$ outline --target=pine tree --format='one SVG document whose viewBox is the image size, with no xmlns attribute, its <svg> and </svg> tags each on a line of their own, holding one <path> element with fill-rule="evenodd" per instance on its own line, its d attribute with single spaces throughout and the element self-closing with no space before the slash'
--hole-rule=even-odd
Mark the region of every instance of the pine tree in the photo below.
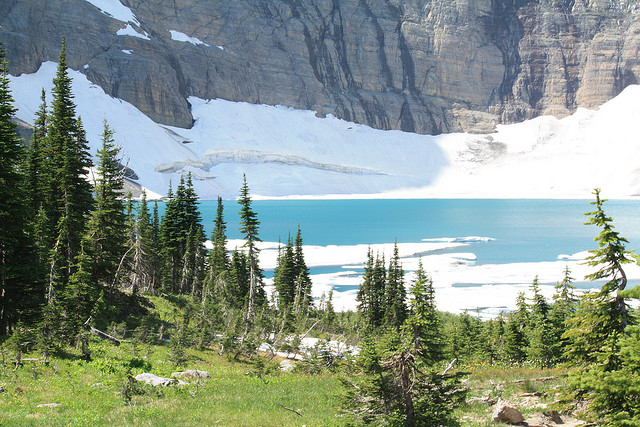
<svg viewBox="0 0 640 427">
<path fill-rule="evenodd" d="M 217 205 L 216 216 L 214 220 L 214 228 L 211 237 L 211 241 L 213 246 L 209 254 L 209 263 L 208 282 L 209 286 L 213 286 L 218 279 L 230 269 L 230 262 L 227 248 L 226 223 L 224 220 L 224 210 L 222 198 L 218 196 Z"/>
<path fill-rule="evenodd" d="M 47 113 L 46 94 L 44 89 L 42 89 L 41 100 L 41 105 L 36 113 L 36 117 L 34 121 L 33 133 L 29 145 L 27 153 L 27 159 L 25 167 L 26 179 L 25 187 L 31 211 L 34 216 L 37 213 L 44 201 L 43 196 L 43 185 L 42 180 L 43 168 L 42 163 L 44 160 L 43 145 L 46 144 L 47 128 Z"/>
<path fill-rule="evenodd" d="M 205 239 L 198 204 L 198 198 L 194 190 L 190 173 L 186 181 L 181 175 L 180 181 L 175 193 L 169 187 L 168 199 L 160 227 L 160 236 L 164 269 L 163 270 L 163 282 L 175 293 L 181 293 L 190 292 L 195 289 L 193 281 L 196 276 L 192 276 L 191 268 L 200 265 L 202 253 L 201 247 Z M 188 246 L 191 245 L 186 256 Z"/>
<path fill-rule="evenodd" d="M 92 164 L 85 133 L 80 119 L 75 117 L 75 107 L 71 90 L 71 79 L 68 75 L 66 59 L 66 43 L 63 37 L 58 67 L 54 81 L 52 111 L 49 121 L 50 126 L 47 136 L 47 147 L 49 155 L 43 165 L 43 170 L 49 171 L 44 181 L 46 204 L 45 212 L 49 223 L 48 229 L 54 230 L 54 239 L 49 266 L 49 279 L 50 283 L 49 300 L 56 291 L 63 291 L 74 269 L 76 255 L 80 252 L 81 239 L 85 232 L 86 224 L 86 216 L 92 206 L 92 193 L 90 183 L 85 179 Z"/>
<path fill-rule="evenodd" d="M 76 258 L 76 262 L 73 274 L 70 276 L 69 281 L 62 294 L 64 305 L 67 309 L 67 313 L 65 327 L 68 337 L 75 340 L 82 332 L 85 328 L 85 324 L 91 315 L 94 305 L 99 296 L 99 289 L 93 278 L 91 269 L 92 261 L 89 255 L 82 249 Z"/>
<path fill-rule="evenodd" d="M 116 272 L 127 249 L 127 227 L 122 194 L 124 183 L 124 171 L 118 158 L 120 150 L 115 144 L 112 131 L 105 120 L 102 137 L 102 146 L 97 153 L 97 175 L 94 188 L 95 196 L 94 209 L 91 213 L 88 223 L 87 242 L 88 248 L 93 260 L 92 276 L 94 282 L 105 287 L 110 287 L 114 282 Z"/>
<path fill-rule="evenodd" d="M 608 279 L 598 292 L 591 292 L 583 295 L 575 311 L 567 321 L 568 329 L 562 337 L 568 339 L 565 355 L 569 360 L 579 364 L 581 368 L 570 372 L 565 397 L 571 402 L 586 400 L 586 419 L 605 425 L 637 426 L 640 421 L 640 405 L 638 397 L 638 389 L 640 361 L 640 328 L 636 323 L 635 316 L 630 315 L 624 298 L 640 298 L 640 288 L 625 289 L 627 281 L 622 265 L 629 262 L 632 253 L 625 248 L 626 240 L 613 230 L 612 218 L 607 217 L 602 207 L 604 200 L 600 200 L 598 188 L 594 191 L 596 211 L 587 213 L 589 220 L 586 224 L 596 224 L 601 230 L 596 240 L 599 249 L 592 250 L 587 264 L 600 269 L 586 277 L 591 280 Z"/>
<path fill-rule="evenodd" d="M 527 355 L 528 359 L 536 362 L 544 366 L 551 366 L 553 357 L 552 351 L 552 337 L 551 332 L 552 330 L 548 315 L 549 311 L 549 306 L 545 298 L 541 295 L 539 284 L 538 277 L 536 276 L 531 286 L 532 294 L 532 299 L 530 321 L 527 327 L 527 342 L 528 340 Z"/>
<path fill-rule="evenodd" d="M 153 257 L 155 252 L 153 238 L 153 232 L 151 220 L 149 213 L 146 192 L 143 190 L 140 204 L 138 208 L 138 213 L 135 224 L 135 232 L 136 236 L 132 259 L 131 276 L 131 283 L 133 292 L 150 290 L 154 288 L 153 277 Z"/>
<path fill-rule="evenodd" d="M 410 301 L 411 308 L 406 323 L 406 331 L 411 341 L 411 346 L 421 352 L 422 358 L 429 365 L 439 362 L 444 359 L 444 346 L 442 325 L 436 309 L 432 280 L 424 271 L 421 258 L 416 273 L 410 292 L 412 297 Z"/>
<path fill-rule="evenodd" d="M 24 189 L 24 177 L 21 169 L 25 156 L 16 131 L 17 125 L 11 121 L 16 111 L 12 104 L 13 99 L 10 93 L 7 64 L 4 51 L 0 46 L 0 201 L 0 272 L 0 337 L 10 332 L 13 326 L 23 319 L 26 324 L 36 316 L 40 301 L 39 292 L 35 251 L 30 243 L 28 225 L 27 195 Z"/>
<path fill-rule="evenodd" d="M 598 249 L 592 250 L 587 260 L 588 265 L 600 268 L 595 272 L 586 276 L 588 280 L 609 279 L 598 292 L 584 295 L 575 313 L 568 321 L 568 328 L 563 337 L 569 339 L 565 354 L 569 359 L 580 363 L 597 361 L 605 366 L 605 369 L 614 369 L 619 362 L 618 343 L 631 319 L 624 299 L 620 292 L 626 288 L 627 278 L 622 266 L 631 261 L 632 252 L 625 249 L 626 239 L 613 230 L 612 218 L 607 216 L 602 207 L 605 200 L 601 199 L 599 189 L 595 189 L 594 193 L 596 200 L 590 204 L 595 205 L 596 210 L 588 213 L 589 219 L 585 224 L 598 226 L 602 230 L 594 240 L 598 243 Z"/>
<path fill-rule="evenodd" d="M 225 299 L 228 305 L 237 309 L 245 309 L 245 315 L 248 302 L 250 283 L 250 278 L 248 257 L 244 251 L 235 250 L 232 255 L 230 276 L 225 291 Z"/>
<path fill-rule="evenodd" d="M 161 281 L 164 287 L 167 291 L 176 292 L 177 285 L 179 277 L 179 263 L 182 259 L 181 252 L 181 239 L 179 225 L 179 207 L 176 198 L 173 193 L 171 184 L 170 182 L 167 197 L 167 201 L 165 205 L 165 211 L 162 217 L 159 227 L 159 245 L 161 249 Z"/>
<path fill-rule="evenodd" d="M 404 323 L 407 317 L 406 292 L 404 284 L 404 272 L 400 260 L 397 241 L 394 246 L 393 255 L 390 260 L 389 267 L 386 278 L 385 293 L 385 322 L 388 327 L 399 329 Z"/>
<path fill-rule="evenodd" d="M 358 310 L 365 324 L 375 329 L 382 327 L 384 319 L 385 309 L 385 291 L 386 273 L 385 260 L 378 255 L 374 260 L 372 249 L 368 248 L 367 259 L 363 276 L 363 281 L 359 287 L 356 299 L 359 303 Z"/>
<path fill-rule="evenodd" d="M 261 241 L 258 235 L 259 226 L 260 222 L 257 218 L 257 214 L 251 207 L 252 202 L 249 193 L 246 175 L 243 175 L 243 181 L 238 202 L 240 206 L 240 225 L 239 230 L 245 241 L 244 247 L 247 247 L 247 258 L 249 265 L 249 286 L 247 304 L 245 316 L 245 322 L 255 317 L 256 308 L 263 305 L 266 301 L 262 281 L 262 273 L 259 267 L 258 260 L 258 249 L 255 244 Z"/>
<path fill-rule="evenodd" d="M 277 260 L 277 265 L 274 272 L 274 283 L 278 296 L 278 308 L 282 316 L 291 312 L 295 297 L 296 272 L 294 254 L 293 242 L 290 234 L 284 249 L 281 249 Z"/>
<path fill-rule="evenodd" d="M 509 313 L 505 326 L 504 339 L 504 354 L 507 361 L 519 363 L 524 361 L 526 357 L 526 349 L 528 345 L 526 334 L 526 329 L 529 323 L 529 313 L 524 293 L 520 292 L 517 297 L 516 303 L 517 309 Z"/>
<path fill-rule="evenodd" d="M 297 315 L 302 316 L 306 315 L 309 311 L 313 303 L 311 294 L 312 284 L 309 271 L 304 257 L 302 233 L 301 229 L 299 224 L 294 241 L 294 261 L 296 274 L 295 287 L 294 311 Z"/>
<path fill-rule="evenodd" d="M 564 270 L 564 279 L 555 286 L 555 292 L 553 296 L 554 302 L 551 306 L 549 314 L 549 319 L 551 327 L 550 337 L 551 336 L 550 351 L 554 360 L 563 361 L 565 348 L 567 344 L 567 339 L 562 338 L 566 328 L 566 322 L 572 316 L 575 311 L 578 300 L 574 293 L 575 288 L 572 284 L 574 279 L 568 266 Z"/>
</svg>

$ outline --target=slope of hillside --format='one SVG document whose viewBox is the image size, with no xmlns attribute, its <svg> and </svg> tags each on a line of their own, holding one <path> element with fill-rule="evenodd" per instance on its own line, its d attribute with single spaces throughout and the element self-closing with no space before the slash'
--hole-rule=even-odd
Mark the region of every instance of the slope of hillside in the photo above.
<svg viewBox="0 0 640 427">
<path fill-rule="evenodd" d="M 152 121 L 131 104 L 107 95 L 78 71 L 70 71 L 77 104 L 94 153 L 98 146 L 104 118 L 114 130 L 128 164 L 138 175 L 140 184 L 159 194 L 166 194 L 169 182 L 176 182 L 181 174 L 191 172 L 196 181 L 195 186 L 201 198 L 236 197 L 244 172 L 256 197 L 511 197 L 589 197 L 593 187 L 601 187 L 610 198 L 640 195 L 640 169 L 635 162 L 640 146 L 634 143 L 640 131 L 640 87 L 632 86 L 596 111 L 580 109 L 573 115 L 562 119 L 542 117 L 518 124 L 500 126 L 493 134 L 455 134 L 428 136 L 398 131 L 383 131 L 331 117 L 319 118 L 311 111 L 217 100 L 188 99 L 195 122 L 191 129 L 163 126 Z M 10 78 L 20 120 L 32 123 L 39 104 L 41 88 L 51 88 L 56 65 L 48 61 L 35 73 Z"/>
</svg>

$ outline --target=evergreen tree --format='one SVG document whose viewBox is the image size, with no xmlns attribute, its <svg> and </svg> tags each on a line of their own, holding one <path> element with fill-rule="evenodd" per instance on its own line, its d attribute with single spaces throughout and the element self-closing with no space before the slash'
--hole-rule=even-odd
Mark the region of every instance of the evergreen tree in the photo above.
<svg viewBox="0 0 640 427">
<path fill-rule="evenodd" d="M 10 93 L 7 64 L 4 51 L 0 46 L 0 201 L 0 273 L 0 337 L 8 333 L 21 319 L 26 323 L 35 318 L 40 302 L 40 282 L 38 281 L 35 251 L 30 243 L 28 225 L 26 195 L 23 184 L 24 178 L 21 168 L 24 160 L 24 153 L 16 131 L 17 125 L 11 121 L 16 111 L 12 104 L 13 99 Z"/>
<path fill-rule="evenodd" d="M 640 401 L 638 397 L 638 389 L 640 361 L 640 329 L 636 324 L 636 318 L 629 313 L 624 298 L 640 298 L 640 288 L 624 289 L 627 281 L 622 265 L 630 261 L 631 252 L 625 249 L 626 240 L 613 231 L 612 218 L 606 216 L 602 207 L 603 203 L 596 188 L 594 193 L 596 210 L 588 213 L 589 217 L 587 224 L 594 224 L 602 229 L 596 239 L 599 248 L 591 251 L 588 264 L 600 269 L 586 277 L 591 280 L 608 279 L 598 292 L 591 292 L 583 295 L 575 311 L 567 320 L 568 329 L 562 337 L 568 339 L 565 355 L 568 359 L 580 364 L 580 368 L 570 372 L 565 397 L 571 402 L 584 400 L 586 404 L 586 419 L 605 425 L 633 426 L 640 422 Z"/>
<path fill-rule="evenodd" d="M 421 356 L 425 363 L 432 365 L 444 359 L 444 347 L 442 323 L 437 312 L 435 302 L 435 295 L 431 278 L 427 276 L 423 268 L 422 261 L 420 258 L 418 269 L 415 274 L 416 276 L 410 290 L 412 298 L 410 301 L 411 309 L 406 324 L 406 332 L 411 340 L 411 346 L 421 352 Z"/>
<path fill-rule="evenodd" d="M 372 249 L 369 248 L 363 277 L 363 281 L 359 287 L 356 299 L 359 303 L 358 310 L 365 324 L 375 329 L 381 328 L 383 325 L 386 305 L 385 296 L 386 270 L 384 258 L 380 258 L 379 254 L 374 260 Z"/>
<path fill-rule="evenodd" d="M 225 299 L 228 305 L 237 309 L 245 309 L 245 315 L 246 313 L 246 306 L 248 302 L 250 283 L 249 267 L 248 256 L 243 251 L 235 250 L 232 255 L 230 277 L 227 283 L 225 294 Z"/>
<path fill-rule="evenodd" d="M 105 287 L 110 287 L 114 282 L 116 272 L 126 251 L 127 227 L 122 194 L 124 183 L 124 171 L 118 159 L 120 150 L 115 144 L 112 132 L 105 119 L 102 137 L 102 146 L 97 153 L 97 173 L 94 190 L 95 194 L 94 209 L 91 213 L 88 223 L 87 242 L 93 261 L 92 277 L 94 282 Z"/>
<path fill-rule="evenodd" d="M 541 295 L 539 284 L 538 277 L 536 276 L 531 286 L 532 296 L 531 312 L 527 332 L 528 343 L 527 354 L 528 359 L 536 362 L 544 366 L 551 366 L 553 357 L 552 350 L 552 330 L 548 315 L 549 311 L 549 306 L 545 298 Z"/>
<path fill-rule="evenodd" d="M 457 425 L 453 412 L 454 408 L 464 400 L 465 392 L 460 383 L 462 373 L 449 374 L 450 366 L 442 372 L 422 358 L 420 351 L 410 346 L 403 345 L 403 338 L 394 331 L 377 338 L 369 337 L 364 339 L 357 360 L 361 373 L 352 381 L 345 378 L 343 383 L 347 389 L 345 406 L 358 422 L 366 424 L 416 426 L 450 426 Z"/>
<path fill-rule="evenodd" d="M 389 267 L 386 278 L 385 293 L 385 322 L 388 327 L 399 329 L 404 323 L 407 317 L 408 312 L 406 302 L 406 292 L 404 284 L 404 272 L 400 260 L 397 241 L 394 246 L 393 255 L 390 260 Z"/>
<path fill-rule="evenodd" d="M 42 179 L 43 169 L 42 164 L 43 160 L 43 145 L 46 144 L 47 128 L 47 113 L 46 94 L 44 89 L 42 89 L 41 100 L 41 105 L 36 113 L 32 135 L 27 153 L 27 159 L 25 167 L 26 179 L 25 188 L 31 213 L 35 215 L 44 201 L 43 196 L 43 184 Z"/>
<path fill-rule="evenodd" d="M 177 200 L 173 193 L 171 184 L 170 182 L 165 207 L 165 211 L 162 217 L 159 227 L 159 245 L 161 249 L 161 281 L 167 291 L 176 292 L 179 274 L 178 270 L 181 259 L 181 239 L 179 227 L 179 208 Z"/>
<path fill-rule="evenodd" d="M 203 283 L 205 274 L 205 254 L 203 244 L 203 231 L 201 225 L 192 225 L 187 236 L 187 241 L 183 257 L 180 289 L 182 293 L 189 293 L 192 295 L 201 296 Z"/>
<path fill-rule="evenodd" d="M 624 298 L 620 293 L 626 288 L 627 278 L 622 266 L 632 261 L 630 257 L 632 253 L 625 248 L 626 239 L 613 230 L 612 218 L 606 215 L 602 206 L 606 200 L 600 199 L 600 192 L 597 188 L 594 192 L 596 200 L 590 203 L 596 207 L 595 211 L 587 213 L 589 220 L 584 224 L 597 226 L 602 229 L 595 240 L 598 244 L 598 249 L 592 250 L 587 260 L 588 265 L 600 268 L 595 272 L 586 276 L 588 280 L 609 279 L 597 293 L 587 294 L 582 298 L 576 312 L 568 321 L 568 329 L 563 336 L 571 342 L 567 345 L 565 355 L 571 360 L 581 363 L 600 362 L 606 370 L 615 369 L 619 362 L 618 343 L 631 319 Z"/>
<path fill-rule="evenodd" d="M 94 306 L 99 296 L 99 289 L 92 276 L 91 268 L 92 260 L 82 249 L 76 258 L 76 262 L 73 274 L 69 277 L 69 282 L 62 295 L 64 302 L 64 306 L 67 307 L 65 326 L 66 334 L 68 338 L 75 340 L 79 338 L 85 328 L 85 324 L 88 320 L 92 312 Z"/>
<path fill-rule="evenodd" d="M 282 315 L 291 311 L 295 299 L 296 271 L 293 242 L 290 234 L 284 249 L 281 249 L 277 260 L 277 264 L 274 273 L 274 283 L 278 296 L 278 308 Z"/>
<path fill-rule="evenodd" d="M 160 227 L 160 238 L 162 250 L 163 281 L 173 293 L 185 293 L 195 291 L 200 292 L 202 281 L 202 272 L 192 276 L 191 269 L 196 267 L 202 270 L 204 261 L 202 247 L 205 239 L 198 204 L 198 199 L 193 187 L 190 173 L 186 181 L 182 176 L 174 195 L 169 187 L 168 199 Z M 193 281 L 198 279 L 198 285 Z"/>
<path fill-rule="evenodd" d="M 152 250 L 150 255 L 151 269 L 151 290 L 153 294 L 159 287 L 161 283 L 161 270 L 162 272 L 161 263 L 162 257 L 160 231 L 160 220 L 157 201 L 154 201 L 154 204 L 152 212 L 151 222 Z"/>
<path fill-rule="evenodd" d="M 47 137 L 48 156 L 43 164 L 43 171 L 48 171 L 44 181 L 45 194 L 47 198 L 45 211 L 49 225 L 47 229 L 54 230 L 54 238 L 49 265 L 49 301 L 53 293 L 64 290 L 74 269 L 76 255 L 80 252 L 81 239 L 85 232 L 86 224 L 86 216 L 92 206 L 92 193 L 90 183 L 85 179 L 92 164 L 85 133 L 80 119 L 75 117 L 75 107 L 71 90 L 71 79 L 68 75 L 66 59 L 66 43 L 63 37 L 58 67 L 54 80 L 52 109 Z"/>
<path fill-rule="evenodd" d="M 257 219 L 257 215 L 251 206 L 252 202 L 249 193 L 249 189 L 245 175 L 243 175 L 243 181 L 238 202 L 240 206 L 240 225 L 239 230 L 245 241 L 244 247 L 247 247 L 247 259 L 249 266 L 249 284 L 247 304 L 245 316 L 245 320 L 247 321 L 255 317 L 257 307 L 264 305 L 266 301 L 262 281 L 262 272 L 259 267 L 258 260 L 258 249 L 255 244 L 261 241 L 258 235 L 260 221 Z"/>
<path fill-rule="evenodd" d="M 517 309 L 509 313 L 505 326 L 504 339 L 504 354 L 507 361 L 519 363 L 524 361 L 526 357 L 526 349 L 528 345 L 526 334 L 526 329 L 529 322 L 529 313 L 524 293 L 520 292 L 517 297 L 516 303 Z"/>
<path fill-rule="evenodd" d="M 211 237 L 211 241 L 213 246 L 209 253 L 209 269 L 207 279 L 208 285 L 211 287 L 215 286 L 216 281 L 220 279 L 222 275 L 226 274 L 230 267 L 230 262 L 227 249 L 226 224 L 224 218 L 222 198 L 218 196 L 216 216 L 214 220 L 214 228 Z M 223 289 L 225 286 L 224 284 L 219 288 Z"/>
<path fill-rule="evenodd" d="M 296 290 L 295 291 L 294 310 L 296 314 L 305 316 L 307 314 L 313 303 L 311 294 L 312 284 L 308 267 L 307 267 L 303 251 L 303 240 L 300 225 L 298 226 L 294 242 L 294 260 L 296 275 L 295 286 Z"/>
<path fill-rule="evenodd" d="M 549 315 L 549 319 L 551 327 L 551 346 L 550 351 L 554 360 L 563 361 L 565 348 L 568 340 L 562 337 L 566 328 L 566 322 L 572 316 L 575 311 L 578 299 L 575 296 L 574 292 L 575 288 L 572 284 L 574 280 L 571 276 L 571 272 L 568 266 L 564 270 L 564 279 L 555 286 L 555 292 L 553 296 L 554 302 L 551 306 Z"/>
<path fill-rule="evenodd" d="M 501 360 L 505 360 L 503 347 L 504 347 L 505 324 L 503 315 L 502 314 L 494 318 L 489 320 L 486 329 L 486 336 L 485 340 L 487 344 L 486 356 L 490 364 Z"/>
<path fill-rule="evenodd" d="M 451 357 L 457 358 L 461 361 L 469 362 L 480 358 L 483 344 L 482 339 L 485 334 L 482 323 L 479 318 L 471 316 L 466 310 L 463 313 L 455 317 L 449 327 L 448 334 L 448 352 Z"/>
<path fill-rule="evenodd" d="M 154 266 L 153 257 L 155 252 L 154 248 L 152 224 L 148 208 L 148 204 L 145 191 L 143 190 L 140 204 L 138 208 L 138 213 L 135 224 L 135 232 L 136 236 L 132 259 L 131 276 L 132 290 L 135 294 L 138 290 L 147 291 L 154 288 L 154 281 L 153 272 Z"/>
</svg>

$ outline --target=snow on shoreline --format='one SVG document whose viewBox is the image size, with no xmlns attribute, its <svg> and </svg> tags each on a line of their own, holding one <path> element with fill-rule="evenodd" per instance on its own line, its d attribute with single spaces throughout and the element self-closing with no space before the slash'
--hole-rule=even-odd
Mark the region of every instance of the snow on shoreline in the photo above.
<svg viewBox="0 0 640 427">
<path fill-rule="evenodd" d="M 569 255 L 559 255 L 556 261 L 476 265 L 476 254 L 463 251 L 469 244 L 492 240 L 488 238 L 459 237 L 455 238 L 427 239 L 418 243 L 399 243 L 398 248 L 402 266 L 405 272 L 405 285 L 409 289 L 421 259 L 424 269 L 433 281 L 438 309 L 454 313 L 460 313 L 466 310 L 477 313 L 484 318 L 490 318 L 502 312 L 514 309 L 518 293 L 523 292 L 530 298 L 530 286 L 536 276 L 539 280 L 541 293 L 551 301 L 555 285 L 563 279 L 565 268 L 569 267 L 578 292 L 601 287 L 600 282 L 584 282 L 583 277 L 594 271 L 583 262 L 589 253 L 585 251 Z M 337 311 L 353 310 L 357 308 L 356 296 L 358 287 L 362 281 L 362 273 L 368 249 L 389 259 L 393 251 L 394 243 L 370 245 L 303 245 L 307 266 L 311 269 L 312 293 L 317 303 L 322 296 L 327 297 L 330 290 L 334 289 L 333 304 Z M 259 242 L 261 267 L 269 271 L 275 267 L 279 248 L 283 244 L 276 242 Z M 634 264 L 625 267 L 629 281 L 640 281 L 640 266 Z M 244 240 L 230 240 L 227 246 L 229 250 L 243 247 Z M 335 272 L 313 273 L 316 267 L 334 267 Z M 266 279 L 267 292 L 273 292 L 273 279 Z M 460 249 L 462 252 L 438 253 L 447 249 Z"/>
</svg>

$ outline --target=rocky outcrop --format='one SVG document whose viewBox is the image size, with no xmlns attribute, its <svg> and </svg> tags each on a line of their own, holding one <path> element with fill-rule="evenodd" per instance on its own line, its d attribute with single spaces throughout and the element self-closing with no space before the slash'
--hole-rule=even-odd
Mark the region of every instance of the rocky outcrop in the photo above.
<svg viewBox="0 0 640 427">
<path fill-rule="evenodd" d="M 12 74 L 35 72 L 43 61 L 56 60 L 63 34 L 67 36 L 69 64 L 111 95 L 132 103 L 157 122 L 184 127 L 193 125 L 187 97 L 218 98 L 307 109 L 380 128 L 431 134 L 456 131 L 488 132 L 498 123 L 514 122 L 542 114 L 567 115 L 579 106 L 594 107 L 617 95 L 628 84 L 636 83 L 640 72 L 640 25 L 636 13 L 639 0 L 237 0 L 175 0 L 167 3 L 148 0 L 121 0 L 122 12 L 111 16 L 85 0 L 62 0 L 43 4 L 34 0 L 5 0 L 0 14 L 0 39 L 5 45 Z"/>
</svg>

